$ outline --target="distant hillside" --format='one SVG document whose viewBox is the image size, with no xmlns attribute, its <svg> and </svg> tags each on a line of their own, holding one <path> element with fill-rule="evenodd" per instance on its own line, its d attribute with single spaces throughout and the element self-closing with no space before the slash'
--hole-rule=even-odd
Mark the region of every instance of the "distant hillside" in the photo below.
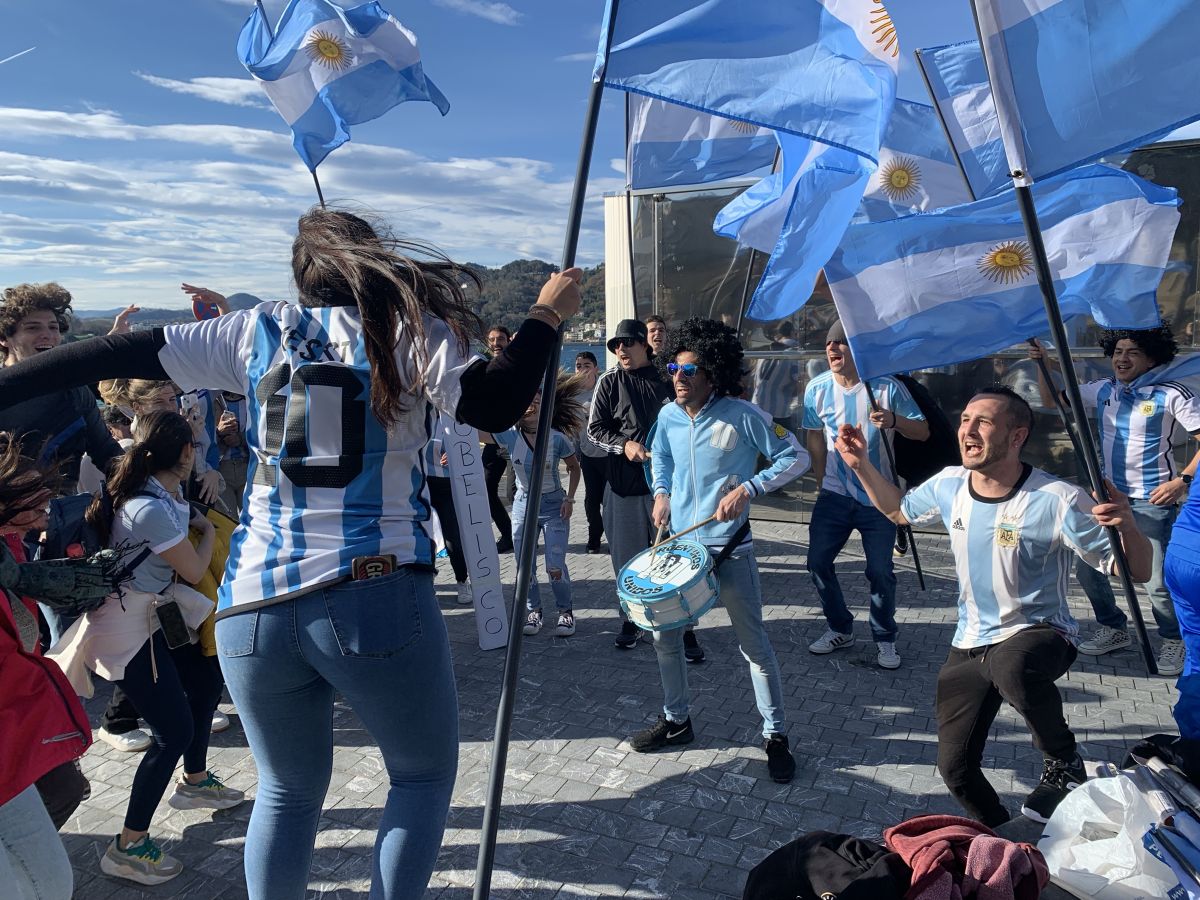
<svg viewBox="0 0 1200 900">
<path fill-rule="evenodd" d="M 556 266 L 540 260 L 517 260 L 496 269 L 470 263 L 465 266 L 481 279 L 483 286 L 476 309 L 486 328 L 496 324 L 502 324 L 514 330 L 520 325 L 529 306 L 535 302 L 541 287 L 548 275 Z M 584 270 L 582 289 L 583 302 L 579 319 L 604 321 L 604 269 L 601 265 Z M 144 308 L 133 318 L 135 326 L 151 327 L 194 321 L 190 305 L 174 309 Z M 113 309 L 79 311 L 71 330 L 77 336 L 107 333 L 115 316 L 123 307 Z M 230 304 L 236 309 L 251 308 L 259 302 L 259 298 L 243 293 L 229 294 Z"/>
</svg>

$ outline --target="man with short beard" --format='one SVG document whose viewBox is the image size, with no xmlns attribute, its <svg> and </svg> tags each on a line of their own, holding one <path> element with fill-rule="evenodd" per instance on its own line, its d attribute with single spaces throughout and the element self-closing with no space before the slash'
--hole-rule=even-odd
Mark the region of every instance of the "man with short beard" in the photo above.
<svg viewBox="0 0 1200 900">
<path fill-rule="evenodd" d="M 1024 463 L 1019 457 L 1034 425 L 1029 404 L 1009 388 L 997 385 L 978 391 L 962 413 L 958 434 L 963 466 L 944 469 L 904 496 L 870 461 L 861 429 L 842 426 L 835 448 L 862 483 L 875 507 L 897 525 L 921 524 L 940 517 L 948 531 L 960 588 L 958 624 L 949 654 L 937 677 L 938 768 L 952 794 L 973 818 L 992 828 L 1011 818 L 982 771 L 981 761 L 990 728 L 1004 700 L 1023 717 L 1045 761 L 1040 784 L 1026 798 L 1020 811 L 1032 820 L 1045 823 L 1067 793 L 1087 778 L 1062 709 L 1062 697 L 1055 684 L 1076 658 L 1074 639 L 1079 631 L 1066 603 L 1068 578 L 1075 555 L 1109 576 L 1115 571 L 1106 525 L 1117 528 L 1135 581 L 1145 581 L 1151 572 L 1151 543 L 1135 528 L 1128 500 L 1109 485 L 1110 501 L 1096 504 L 1083 490 Z"/>
</svg>

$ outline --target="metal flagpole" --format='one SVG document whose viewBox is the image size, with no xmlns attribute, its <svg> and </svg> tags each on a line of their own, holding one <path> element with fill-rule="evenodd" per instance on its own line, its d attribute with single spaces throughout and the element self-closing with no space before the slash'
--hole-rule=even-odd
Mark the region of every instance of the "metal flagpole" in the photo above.
<svg viewBox="0 0 1200 900">
<path fill-rule="evenodd" d="M 634 318 L 641 319 L 641 312 L 638 307 L 636 281 L 634 242 L 634 225 L 632 187 L 631 182 L 632 171 L 628 163 L 630 148 L 630 94 L 625 91 L 625 136 L 627 167 L 627 174 L 625 195 L 626 205 L 627 239 L 628 258 L 630 271 L 630 289 L 634 313 Z"/>
<path fill-rule="evenodd" d="M 914 533 L 910 524 L 906 524 L 900 528 L 906 533 L 921 591 L 926 591 L 926 587 Z M 886 433 L 882 433 L 881 439 L 894 477 L 898 479 L 899 475 L 896 466 L 893 449 L 887 438 Z M 872 411 L 881 411 L 868 380 L 863 382 Z"/>
<path fill-rule="evenodd" d="M 738 316 L 736 326 L 737 333 L 740 337 L 742 324 L 751 296 L 751 289 L 753 282 L 753 270 L 759 251 L 752 247 L 747 266 L 746 276 L 744 282 L 742 295 L 738 310 Z M 781 161 L 781 148 L 777 147 L 771 169 L 772 173 L 776 172 Z"/>
<path fill-rule="evenodd" d="M 274 29 L 272 25 L 261 0 L 255 0 L 255 4 L 270 34 L 274 37 Z M 321 187 L 315 168 L 311 172 L 317 194 L 321 208 L 327 208 Z"/>
<path fill-rule="evenodd" d="M 1057 344 L 1066 397 L 1072 416 L 1078 427 L 1075 431 L 1093 493 L 1101 503 L 1110 499 L 1102 474 L 1102 467 L 1091 429 L 1086 426 L 1087 419 L 1062 317 L 1044 244 L 1031 186 L 1032 178 L 1015 167 L 1010 173 L 1031 252 L 1053 339 Z M 1148 673 L 1153 676 L 1158 674 L 1157 665 L 1148 638 L 1136 588 L 1130 573 L 1127 559 L 1118 530 L 1110 525 L 1106 529 L 1129 611 Z M 980 28 L 977 0 L 972 0 L 971 6 L 981 50 L 995 99 L 998 78 L 993 59 Z"/>
<path fill-rule="evenodd" d="M 954 142 L 940 104 L 934 95 L 925 65 L 921 50 L 917 50 L 914 54 L 932 104 L 947 141 L 948 146 L 960 172 L 967 192 L 972 201 L 978 199 L 966 174 L 962 159 Z M 1085 474 L 1087 469 L 1076 433 L 1076 425 L 1072 417 L 1064 407 L 1056 391 L 1044 358 L 1038 358 L 1038 365 L 1049 388 L 1061 422 L 1071 441 L 1075 455 L 1079 475 Z M 1034 338 L 1028 338 L 1029 344 L 1034 345 Z"/>
<path fill-rule="evenodd" d="M 537 522 L 542 490 L 542 477 L 531 478 L 523 526 L 524 539 L 520 547 L 516 581 L 494 739 L 488 788 L 484 807 L 473 899 L 484 900 L 489 897 L 495 854 L 513 711 L 519 672 L 523 613 L 532 578 L 537 542 Z M 571 268 L 575 261 L 588 179 L 604 85 L 603 65 L 591 87 L 561 262 L 561 271 Z M 531 472 L 542 473 L 546 468 L 563 331 L 560 326 L 542 384 L 542 395 Z M 608 20 L 604 24 L 607 41 L 604 57 L 606 65 L 619 0 L 608 0 Z"/>
</svg>

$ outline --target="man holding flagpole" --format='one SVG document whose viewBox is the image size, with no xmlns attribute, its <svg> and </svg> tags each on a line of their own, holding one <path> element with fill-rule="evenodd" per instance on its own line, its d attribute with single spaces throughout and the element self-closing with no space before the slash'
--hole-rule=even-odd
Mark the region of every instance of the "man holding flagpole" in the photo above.
<svg viewBox="0 0 1200 900">
<path fill-rule="evenodd" d="M 1173 380 L 1169 365 L 1176 357 L 1177 345 L 1168 323 L 1152 329 L 1105 330 L 1099 344 L 1112 363 L 1114 376 L 1080 385 L 1085 410 L 1098 419 L 1101 455 L 1106 476 L 1129 498 L 1133 516 L 1140 530 L 1150 541 L 1154 552 L 1153 573 L 1145 586 L 1162 641 L 1157 663 L 1160 676 L 1177 676 L 1183 671 L 1185 650 L 1172 597 L 1164 584 L 1163 559 L 1180 502 L 1186 497 L 1200 461 L 1200 452 L 1177 472 L 1171 445 L 1185 435 L 1200 436 L 1200 401 L 1184 383 Z M 1082 565 L 1076 572 L 1100 625 L 1094 634 L 1078 646 L 1081 654 L 1098 656 L 1131 646 L 1126 614 L 1118 607 L 1109 579 Z M 1053 403 L 1051 389 L 1039 370 L 1039 385 L 1044 406 Z M 1034 360 L 1044 356 L 1039 344 L 1028 350 Z"/>
</svg>

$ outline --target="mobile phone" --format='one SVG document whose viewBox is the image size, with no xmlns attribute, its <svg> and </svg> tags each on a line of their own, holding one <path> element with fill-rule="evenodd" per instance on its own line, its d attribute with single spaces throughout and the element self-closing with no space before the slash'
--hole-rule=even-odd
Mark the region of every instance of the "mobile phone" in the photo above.
<svg viewBox="0 0 1200 900">
<path fill-rule="evenodd" d="M 164 639 L 171 650 L 191 643 L 191 633 L 184 619 L 178 604 L 176 600 L 171 600 L 155 604 L 155 613 L 159 621 Z"/>
<path fill-rule="evenodd" d="M 395 571 L 397 564 L 395 554 L 386 554 L 384 555 L 355 557 L 352 561 L 352 580 L 365 580 L 388 575 Z"/>
</svg>

